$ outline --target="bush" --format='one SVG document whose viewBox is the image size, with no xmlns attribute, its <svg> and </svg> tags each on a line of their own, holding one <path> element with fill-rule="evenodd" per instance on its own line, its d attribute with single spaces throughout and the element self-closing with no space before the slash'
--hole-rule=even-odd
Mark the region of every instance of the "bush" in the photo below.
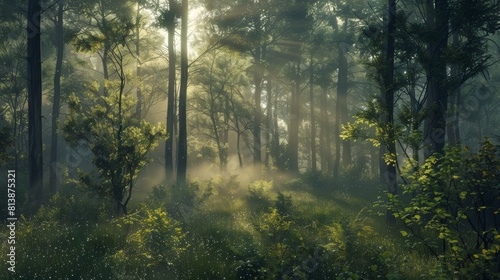
<svg viewBox="0 0 500 280">
<path fill-rule="evenodd" d="M 161 208 L 151 209 L 144 206 L 138 213 L 120 218 L 117 223 L 119 227 L 126 227 L 133 232 L 127 236 L 125 247 L 111 257 L 119 271 L 125 275 L 131 275 L 135 272 L 139 271 L 149 277 L 154 277 L 162 274 L 158 272 L 172 272 L 174 269 L 174 265 L 181 253 L 185 251 L 187 246 L 185 242 L 185 234 L 182 230 L 179 223 L 168 217 L 166 212 Z"/>
<path fill-rule="evenodd" d="M 246 201 L 248 206 L 251 211 L 258 213 L 266 210 L 272 206 L 272 201 L 270 197 L 270 192 L 273 186 L 273 181 L 265 181 L 261 180 L 253 183 L 248 187 L 248 194 L 246 197 Z"/>
<path fill-rule="evenodd" d="M 436 155 L 429 157 L 417 171 L 412 167 L 407 168 L 405 175 L 412 182 L 403 186 L 403 193 L 407 198 L 397 195 L 389 195 L 389 209 L 393 214 L 395 218 L 402 222 L 406 229 L 401 231 L 402 235 L 408 238 L 411 245 L 422 245 L 428 248 L 439 261 L 441 266 L 437 271 L 444 269 L 444 274 L 454 275 L 458 278 L 499 279 L 498 263 L 500 259 L 500 203 L 498 199 L 500 192 L 500 152 L 497 147 L 488 141 L 484 141 L 477 153 L 473 153 L 467 148 L 459 147 L 447 147 L 443 156 Z"/>
<path fill-rule="evenodd" d="M 373 279 L 388 276 L 389 271 L 397 270 L 397 259 L 390 251 L 385 250 L 373 243 L 373 239 L 377 236 L 371 224 L 371 220 L 363 215 L 363 210 L 353 217 L 347 217 L 323 228 L 326 240 L 323 246 L 331 256 L 331 262 L 332 270 L 338 274 L 340 279 Z"/>
</svg>

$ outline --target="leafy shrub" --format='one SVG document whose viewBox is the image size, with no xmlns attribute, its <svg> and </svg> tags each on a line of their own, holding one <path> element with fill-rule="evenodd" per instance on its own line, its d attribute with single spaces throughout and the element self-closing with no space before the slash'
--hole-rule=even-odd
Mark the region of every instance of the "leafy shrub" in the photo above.
<svg viewBox="0 0 500 280">
<path fill-rule="evenodd" d="M 284 195 L 283 193 L 279 192 L 278 191 L 277 197 L 274 203 L 274 205 L 277 210 L 282 216 L 291 215 L 292 209 L 292 199 L 291 195 Z"/>
<path fill-rule="evenodd" d="M 197 207 L 208 199 L 213 193 L 212 181 L 211 180 L 203 182 L 189 180 L 187 184 L 182 189 L 174 185 L 170 185 L 166 183 L 154 186 L 152 191 L 147 198 L 147 203 L 154 208 L 155 207 L 163 207 L 174 218 L 181 222 L 188 222 L 188 221 L 196 211 Z"/>
<path fill-rule="evenodd" d="M 270 197 L 270 192 L 273 186 L 273 181 L 265 181 L 261 180 L 253 183 L 248 187 L 248 194 L 246 200 L 248 207 L 253 211 L 258 213 L 266 210 L 272 206 L 272 201 Z"/>
<path fill-rule="evenodd" d="M 133 272 L 138 270 L 147 275 L 157 275 L 159 271 L 169 271 L 173 270 L 173 266 L 181 253 L 186 250 L 187 244 L 184 243 L 185 234 L 180 227 L 179 223 L 168 217 L 166 212 L 162 208 L 152 209 L 143 206 L 140 212 L 120 218 L 118 221 L 118 227 L 127 227 L 133 231 L 127 238 L 124 248 L 116 253 L 113 257 L 115 264 L 128 275 Z"/>
<path fill-rule="evenodd" d="M 314 189 L 323 190 L 329 190 L 329 191 L 333 190 L 334 186 L 334 181 L 332 177 L 323 172 L 319 171 L 306 171 L 301 177 L 303 182 L 308 186 L 309 186 Z"/>
<path fill-rule="evenodd" d="M 372 241 L 376 236 L 375 232 L 371 224 L 371 220 L 363 215 L 363 209 L 354 217 L 347 217 L 323 228 L 327 242 L 322 245 L 332 256 L 332 269 L 338 273 L 339 279 L 357 279 L 361 278 L 372 279 L 382 276 L 386 276 L 389 272 L 388 266 L 394 266 L 396 262 L 391 252 L 382 250 L 382 247 L 377 247 Z"/>
<path fill-rule="evenodd" d="M 498 199 L 500 192 L 500 152 L 497 147 L 488 141 L 484 141 L 477 153 L 471 152 L 468 148 L 456 147 L 447 147 L 443 156 L 436 155 L 429 157 L 418 171 L 411 167 L 407 170 L 405 175 L 412 182 L 403 186 L 403 194 L 410 197 L 406 198 L 398 195 L 389 195 L 389 209 L 398 220 L 402 222 L 406 229 L 401 231 L 402 235 L 408 238 L 413 246 L 417 245 L 426 246 L 440 262 L 440 267 L 437 271 L 444 269 L 444 274 L 453 275 L 459 278 L 499 279 L 500 275 L 497 267 L 500 259 L 500 203 Z"/>
</svg>

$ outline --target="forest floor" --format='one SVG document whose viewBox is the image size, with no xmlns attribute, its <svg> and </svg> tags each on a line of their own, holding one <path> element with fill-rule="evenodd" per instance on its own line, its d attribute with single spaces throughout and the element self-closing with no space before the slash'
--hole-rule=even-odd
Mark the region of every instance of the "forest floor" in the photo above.
<svg viewBox="0 0 500 280">
<path fill-rule="evenodd" d="M 17 230 L 16 273 L 0 279 L 117 279 L 423 279 L 436 265 L 435 260 L 420 246 L 411 247 L 401 235 L 399 225 L 387 225 L 384 214 L 372 206 L 385 193 L 375 181 L 352 178 L 336 182 L 321 174 L 306 174 L 298 178 L 274 176 L 272 181 L 262 180 L 247 184 L 239 183 L 236 177 L 215 179 L 191 183 L 187 195 L 188 199 L 180 203 L 173 198 L 171 187 L 162 186 L 154 187 L 146 201 L 130 206 L 130 214 L 126 219 L 113 217 L 110 203 L 72 191 L 63 191 L 56 196 L 33 217 L 20 219 Z M 7 240 L 8 230 L 2 229 L 0 238 Z M 2 275 L 7 271 L 5 261 L 0 267 Z M 7 242 L 2 242 L 1 249 L 7 251 Z"/>
</svg>

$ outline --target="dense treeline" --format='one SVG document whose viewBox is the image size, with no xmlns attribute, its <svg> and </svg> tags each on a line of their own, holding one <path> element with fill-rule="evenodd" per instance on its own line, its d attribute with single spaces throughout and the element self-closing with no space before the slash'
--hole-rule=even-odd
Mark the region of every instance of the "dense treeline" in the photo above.
<svg viewBox="0 0 500 280">
<path fill-rule="evenodd" d="M 204 279 L 365 279 L 382 278 L 494 279 L 500 276 L 499 169 L 498 150 L 500 59 L 500 3 L 496 0 L 361 1 L 323 0 L 217 0 L 206 1 L 94 0 L 0 1 L 0 163 L 7 183 L 7 169 L 16 171 L 15 206 L 7 200 L 9 189 L 0 190 L 4 221 L 13 208 L 18 219 L 18 273 L 23 277 L 87 278 Z M 52 246 L 61 246 L 61 254 L 51 261 L 45 258 Z"/>
</svg>

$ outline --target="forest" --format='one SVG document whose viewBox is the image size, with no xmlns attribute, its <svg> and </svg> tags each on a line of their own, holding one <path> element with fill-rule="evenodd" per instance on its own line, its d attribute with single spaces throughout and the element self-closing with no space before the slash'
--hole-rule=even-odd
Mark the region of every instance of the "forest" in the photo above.
<svg viewBox="0 0 500 280">
<path fill-rule="evenodd" d="M 500 279 L 500 41 L 500 0 L 26 0 L 0 0 L 0 216 L 3 222 L 0 232 L 0 279 L 401 279 Z"/>
</svg>

